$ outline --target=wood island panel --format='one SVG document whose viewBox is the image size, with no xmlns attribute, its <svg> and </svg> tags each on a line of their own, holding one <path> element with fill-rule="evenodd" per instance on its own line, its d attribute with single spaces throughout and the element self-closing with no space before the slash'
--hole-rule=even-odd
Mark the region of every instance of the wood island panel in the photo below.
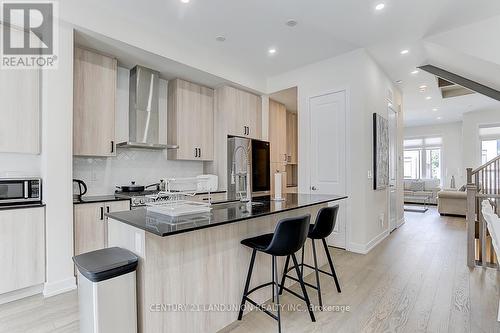
<svg viewBox="0 0 500 333">
<path fill-rule="evenodd" d="M 216 332 L 237 320 L 237 308 L 240 303 L 252 250 L 240 244 L 241 239 L 273 232 L 278 221 L 283 218 L 307 214 L 311 214 L 311 223 L 313 223 L 318 210 L 328 204 L 319 204 L 312 206 L 292 210 L 230 224 L 165 237 L 161 237 L 130 226 L 118 221 L 110 219 L 109 235 L 109 246 L 117 246 L 126 247 L 141 257 L 138 272 L 139 332 Z M 260 253 L 257 255 L 250 287 L 271 281 L 271 256 Z M 254 300 L 261 303 L 271 298 L 271 288 L 267 287 L 251 295 Z M 203 311 L 203 307 L 219 306 L 225 305 L 234 307 L 234 311 Z M 306 243 L 305 262 L 313 264 L 310 240 Z M 326 264 L 327 260 L 322 247 L 318 246 L 318 265 Z M 187 305 L 187 311 L 164 311 L 168 306 Z M 285 257 L 278 259 L 279 276 L 281 276 Z M 305 275 L 310 274 L 311 270 L 305 269 Z M 142 241 L 145 246 L 136 248 Z M 296 256 L 300 262 L 300 251 Z M 289 285 L 293 281 L 287 279 Z M 310 296 L 313 291 L 308 289 Z"/>
</svg>

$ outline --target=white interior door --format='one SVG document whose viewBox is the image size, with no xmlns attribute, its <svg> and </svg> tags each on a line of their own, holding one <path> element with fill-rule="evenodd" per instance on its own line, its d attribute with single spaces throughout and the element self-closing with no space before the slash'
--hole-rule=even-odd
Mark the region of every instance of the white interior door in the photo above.
<svg viewBox="0 0 500 333">
<path fill-rule="evenodd" d="M 346 91 L 342 91 L 309 98 L 310 118 L 310 133 L 311 137 L 310 146 L 310 157 L 311 169 L 310 189 L 312 194 L 346 194 Z M 339 204 L 340 207 L 334 231 L 327 241 L 329 245 L 346 249 L 346 201 L 336 203 L 332 203 L 332 205 Z"/>
<path fill-rule="evenodd" d="M 397 145 L 397 112 L 393 108 L 391 103 L 389 103 L 388 114 L 389 136 L 389 194 L 388 192 L 389 200 L 388 199 L 389 205 L 388 209 L 389 213 L 388 220 L 389 218 L 389 231 L 392 231 L 397 228 L 397 160 L 398 156 Z"/>
</svg>

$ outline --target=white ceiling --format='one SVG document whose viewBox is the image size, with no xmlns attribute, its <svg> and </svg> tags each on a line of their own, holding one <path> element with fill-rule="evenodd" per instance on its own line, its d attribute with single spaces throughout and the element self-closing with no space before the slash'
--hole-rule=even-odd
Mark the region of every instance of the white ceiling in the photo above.
<svg viewBox="0 0 500 333">
<path fill-rule="evenodd" d="M 425 45 L 425 38 L 500 15 L 500 1 L 492 0 L 329 0 L 191 0 L 186 5 L 179 0 L 150 0 L 144 3 L 133 0 L 64 0 L 65 12 L 72 11 L 74 16 L 90 6 L 95 13 L 113 13 L 113 19 L 121 19 L 131 23 L 130 34 L 134 32 L 134 23 L 165 36 L 165 44 L 173 43 L 190 51 L 189 56 L 204 59 L 211 63 L 237 69 L 238 73 L 244 71 L 249 75 L 265 78 L 362 47 L 366 48 L 393 81 L 404 80 L 400 87 L 403 92 L 407 114 L 407 126 L 435 122 L 437 117 L 431 111 L 434 106 L 439 108 L 444 121 L 455 121 L 472 103 L 474 108 L 491 107 L 491 101 L 477 96 L 464 97 L 450 103 L 440 100 L 434 78 L 422 72 L 414 76 L 409 73 L 417 66 L 428 63 L 431 59 Z M 429 86 L 428 94 L 434 98 L 428 102 L 417 89 L 423 82 Z M 298 20 L 298 25 L 292 28 L 284 23 L 289 19 Z M 374 6 L 382 1 L 387 6 L 381 11 L 375 11 Z M 216 42 L 215 37 L 221 35 L 227 37 L 225 42 Z M 277 49 L 276 54 L 270 56 L 267 51 L 271 46 Z M 399 53 L 403 49 L 409 49 L 410 53 L 404 56 Z"/>
<path fill-rule="evenodd" d="M 139 2 L 135 0 L 78 0 L 80 4 L 90 4 L 121 16 L 163 33 L 174 34 L 198 46 L 200 57 L 226 58 L 239 59 L 241 65 L 264 76 L 271 76 L 361 47 L 396 41 L 402 48 L 409 42 L 437 32 L 489 17 L 500 14 L 500 2 L 489 0 L 421 0 L 417 1 L 399 0 L 336 0 L 332 1 L 318 0 L 209 0 L 191 0 L 186 5 L 179 0 L 150 0 L 146 2 Z M 386 2 L 386 8 L 380 12 L 373 10 L 377 2 Z M 292 18 L 299 22 L 295 28 L 286 27 L 285 22 Z M 273 57 L 266 54 L 269 47 L 275 47 L 278 51 Z M 217 35 L 225 35 L 226 41 L 221 43 L 214 40 Z"/>
</svg>

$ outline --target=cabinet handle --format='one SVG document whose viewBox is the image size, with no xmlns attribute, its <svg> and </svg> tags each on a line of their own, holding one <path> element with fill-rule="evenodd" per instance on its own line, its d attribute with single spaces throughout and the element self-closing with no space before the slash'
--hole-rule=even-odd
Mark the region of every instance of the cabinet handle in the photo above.
<svg viewBox="0 0 500 333">
<path fill-rule="evenodd" d="M 106 212 L 109 213 L 110 211 L 110 207 L 108 206 L 106 206 Z"/>
<path fill-rule="evenodd" d="M 202 156 L 202 152 L 201 148 L 197 148 L 199 149 L 199 156 L 197 156 L 201 158 Z"/>
<path fill-rule="evenodd" d="M 114 141 L 111 141 L 111 153 L 114 153 Z"/>
<path fill-rule="evenodd" d="M 103 220 L 104 218 L 104 208 L 102 207 L 100 207 L 100 220 Z"/>
<path fill-rule="evenodd" d="M 247 126 L 247 135 L 250 135 L 250 127 Z"/>
<path fill-rule="evenodd" d="M 195 150 L 195 157 L 198 157 L 198 151 L 196 147 Z"/>
</svg>

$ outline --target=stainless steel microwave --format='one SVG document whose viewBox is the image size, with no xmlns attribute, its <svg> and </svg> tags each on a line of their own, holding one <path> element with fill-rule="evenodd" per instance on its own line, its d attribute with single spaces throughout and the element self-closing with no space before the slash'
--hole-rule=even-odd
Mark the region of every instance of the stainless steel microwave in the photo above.
<svg viewBox="0 0 500 333">
<path fill-rule="evenodd" d="M 32 203 L 37 202 L 41 202 L 42 198 L 41 193 L 42 187 L 42 183 L 40 178 L 0 178 L 0 205 L 13 204 Z"/>
</svg>

